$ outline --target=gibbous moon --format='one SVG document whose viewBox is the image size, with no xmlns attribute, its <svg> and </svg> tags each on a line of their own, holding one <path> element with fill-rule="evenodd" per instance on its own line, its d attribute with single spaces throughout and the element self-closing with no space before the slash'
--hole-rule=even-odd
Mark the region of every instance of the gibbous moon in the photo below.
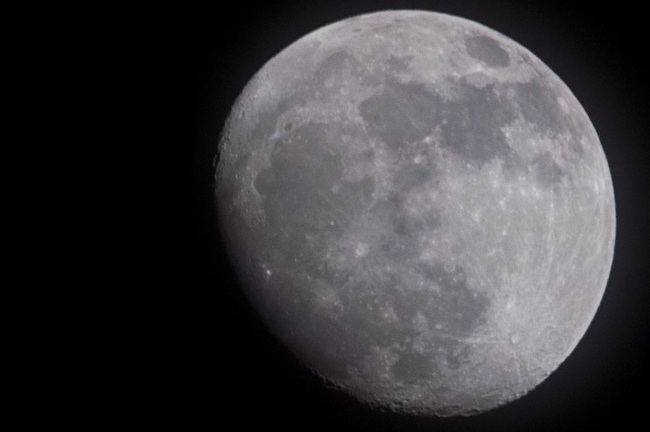
<svg viewBox="0 0 650 432">
<path fill-rule="evenodd" d="M 477 23 L 448 15 L 419 11 L 387 11 L 349 18 L 309 33 L 270 60 L 249 82 L 232 108 L 219 144 L 215 181 L 219 221 L 230 257 L 246 295 L 274 335 L 306 366 L 333 386 L 367 404 L 399 412 L 440 416 L 476 414 L 519 398 L 539 384 L 567 358 L 587 330 L 602 297 L 611 267 L 615 237 L 615 207 L 611 178 L 603 149 L 586 113 L 566 85 L 534 55 L 510 39 Z"/>
</svg>

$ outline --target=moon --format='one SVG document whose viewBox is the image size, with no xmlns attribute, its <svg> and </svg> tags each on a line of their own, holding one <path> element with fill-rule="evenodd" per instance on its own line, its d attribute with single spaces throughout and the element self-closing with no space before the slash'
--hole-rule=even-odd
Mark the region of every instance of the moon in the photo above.
<svg viewBox="0 0 650 432">
<path fill-rule="evenodd" d="M 615 204 L 609 167 L 595 130 L 576 97 L 552 71 L 524 47 L 483 25 L 450 15 L 420 11 L 385 11 L 354 17 L 323 27 L 301 38 L 269 61 L 248 83 L 233 106 L 219 142 L 215 180 L 217 215 L 229 256 L 245 294 L 270 330 L 304 365 L 334 387 L 371 406 L 402 413 L 439 416 L 470 415 L 490 410 L 522 396 L 538 385 L 569 356 L 589 326 L 605 290 L 613 256 L 615 237 Z"/>
</svg>

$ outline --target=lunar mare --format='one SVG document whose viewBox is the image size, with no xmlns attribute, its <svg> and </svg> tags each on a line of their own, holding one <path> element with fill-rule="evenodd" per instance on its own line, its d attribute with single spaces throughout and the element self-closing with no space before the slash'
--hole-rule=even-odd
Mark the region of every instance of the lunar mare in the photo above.
<svg viewBox="0 0 650 432">
<path fill-rule="evenodd" d="M 583 108 L 563 82 L 528 50 L 493 30 L 464 19 L 423 11 L 388 11 L 359 16 L 326 26 L 300 39 L 269 61 L 250 81 L 234 105 L 221 137 L 215 180 L 219 219 L 228 252 L 245 293 L 274 334 L 309 368 L 335 386 L 366 403 L 398 411 L 442 416 L 480 413 L 520 397 L 544 380 L 572 352 L 593 318 L 605 288 L 612 260 L 615 235 L 615 208 L 610 172 L 599 140 Z"/>
</svg>

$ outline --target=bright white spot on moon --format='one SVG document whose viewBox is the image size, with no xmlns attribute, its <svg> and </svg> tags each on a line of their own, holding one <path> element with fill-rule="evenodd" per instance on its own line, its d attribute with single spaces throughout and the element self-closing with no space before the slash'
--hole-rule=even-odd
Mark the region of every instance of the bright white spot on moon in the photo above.
<svg viewBox="0 0 650 432">
<path fill-rule="evenodd" d="M 365 257 L 368 251 L 368 245 L 364 243 L 360 243 L 357 247 L 356 246 L 355 253 L 357 257 Z"/>
</svg>

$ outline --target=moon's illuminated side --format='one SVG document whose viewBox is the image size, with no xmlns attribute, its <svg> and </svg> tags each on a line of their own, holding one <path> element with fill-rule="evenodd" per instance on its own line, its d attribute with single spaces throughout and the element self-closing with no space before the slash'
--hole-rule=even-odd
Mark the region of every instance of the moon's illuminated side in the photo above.
<svg viewBox="0 0 650 432">
<path fill-rule="evenodd" d="M 615 234 L 615 209 L 610 173 L 596 133 L 580 104 L 560 79 L 529 51 L 502 35 L 473 22 L 443 14 L 415 11 L 390 11 L 354 17 L 320 29 L 300 39 L 267 63 L 243 90 L 225 126 L 219 148 L 216 189 L 220 221 L 229 252 L 245 291 L 271 329 L 309 368 L 360 400 L 400 411 L 441 415 L 468 414 L 484 411 L 516 398 L 535 387 L 571 353 L 591 322 L 604 291 L 611 265 Z"/>
</svg>

